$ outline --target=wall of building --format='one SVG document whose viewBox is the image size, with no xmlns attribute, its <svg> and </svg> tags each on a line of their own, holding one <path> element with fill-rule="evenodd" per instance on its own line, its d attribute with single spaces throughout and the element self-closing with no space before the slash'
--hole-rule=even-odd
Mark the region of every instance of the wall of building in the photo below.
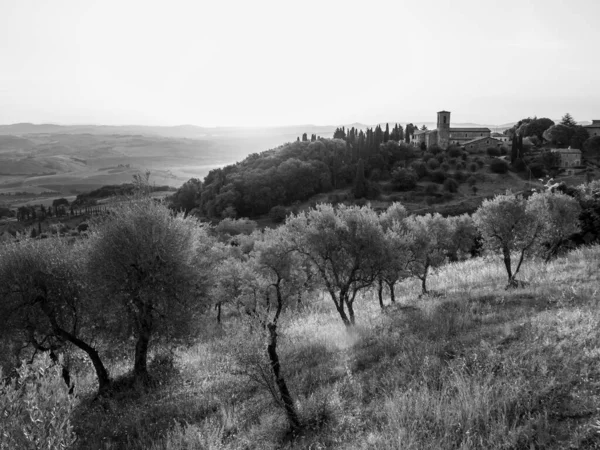
<svg viewBox="0 0 600 450">
<path fill-rule="evenodd" d="M 475 142 L 471 143 L 465 144 L 465 149 L 470 153 L 481 153 L 485 152 L 488 148 L 493 147 L 499 147 L 503 145 L 503 143 L 496 139 L 490 137 L 485 139 L 481 139 Z"/>
<path fill-rule="evenodd" d="M 449 137 L 449 145 L 456 144 L 461 145 L 465 142 L 472 140 L 479 137 L 490 137 L 491 131 L 454 131 L 450 128 Z"/>
</svg>

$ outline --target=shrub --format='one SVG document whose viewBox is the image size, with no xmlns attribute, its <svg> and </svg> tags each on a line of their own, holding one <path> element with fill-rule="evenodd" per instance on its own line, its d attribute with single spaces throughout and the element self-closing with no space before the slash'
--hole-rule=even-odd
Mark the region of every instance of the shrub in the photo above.
<svg viewBox="0 0 600 450">
<path fill-rule="evenodd" d="M 486 151 L 487 154 L 492 157 L 499 156 L 501 155 L 501 152 L 499 148 L 495 147 L 488 147 Z"/>
<path fill-rule="evenodd" d="M 285 219 L 287 215 L 287 210 L 284 206 L 280 205 L 275 205 L 277 206 L 272 207 L 269 212 L 269 216 L 272 221 L 276 223 L 282 223 Z"/>
<path fill-rule="evenodd" d="M 466 168 L 466 163 L 461 161 L 456 164 L 456 169 L 459 170 L 465 170 Z"/>
<path fill-rule="evenodd" d="M 446 180 L 447 176 L 447 175 L 444 171 L 440 170 L 437 170 L 430 172 L 431 180 L 437 183 L 442 183 Z"/>
<path fill-rule="evenodd" d="M 439 164 L 438 160 L 434 158 L 429 158 L 431 159 L 427 160 L 427 166 L 430 170 L 434 170 L 438 168 L 440 164 Z"/>
<path fill-rule="evenodd" d="M 454 175 L 454 179 L 459 183 L 461 183 L 465 181 L 467 177 L 465 173 L 459 170 L 457 170 Z"/>
<path fill-rule="evenodd" d="M 475 160 L 475 161 L 480 168 L 484 166 L 485 164 L 483 160 L 479 157 L 478 156 Z"/>
<path fill-rule="evenodd" d="M 415 171 L 411 169 L 407 169 L 397 168 L 392 173 L 392 181 L 395 187 L 399 190 L 409 190 L 414 188 L 417 183 L 418 177 Z"/>
<path fill-rule="evenodd" d="M 495 159 L 491 162 L 490 166 L 490 170 L 494 173 L 501 174 L 507 173 L 508 169 L 508 164 L 504 161 L 499 159 Z"/>
<path fill-rule="evenodd" d="M 478 165 L 474 162 L 470 164 L 469 165 L 469 170 L 472 172 L 476 172 L 478 169 Z"/>
<path fill-rule="evenodd" d="M 534 163 L 529 166 L 530 171 L 533 177 L 537 178 L 541 178 L 545 176 L 546 172 L 543 164 L 538 163 Z"/>
<path fill-rule="evenodd" d="M 439 189 L 439 186 L 436 184 L 430 184 L 425 188 L 425 192 L 430 195 L 437 193 Z"/>
<path fill-rule="evenodd" d="M 0 411 L 2 411 L 2 423 L 0 435 L 0 448 L 26 449 L 33 448 L 60 449 L 69 447 L 75 443 L 76 437 L 69 419 L 76 405 L 76 399 L 68 393 L 68 388 L 61 377 L 62 369 L 59 364 L 52 364 L 49 356 L 45 355 L 30 365 L 24 363 L 17 370 L 17 377 L 9 379 L 7 383 L 0 384 Z M 0 380 L 4 379 L 1 368 L 0 369 Z"/>
<path fill-rule="evenodd" d="M 450 157 L 455 158 L 462 157 L 463 153 L 460 147 L 456 146 L 452 146 L 448 148 L 447 152 Z"/>
<path fill-rule="evenodd" d="M 477 182 L 476 178 L 472 176 L 470 176 L 467 180 L 467 184 L 470 186 L 474 186 Z"/>
<path fill-rule="evenodd" d="M 428 148 L 428 151 L 433 154 L 436 155 L 440 154 L 442 151 L 442 150 L 436 143 Z"/>
<path fill-rule="evenodd" d="M 414 161 L 411 165 L 412 170 L 416 173 L 417 177 L 420 179 L 424 177 L 428 174 L 427 168 L 424 162 L 420 161 Z"/>
<path fill-rule="evenodd" d="M 457 162 L 457 159 L 455 158 L 450 158 L 448 161 L 448 162 L 451 166 L 455 166 Z"/>
<path fill-rule="evenodd" d="M 447 162 L 443 162 L 445 163 L 441 164 L 441 168 L 445 171 L 447 172 L 449 170 L 450 166 Z"/>
<path fill-rule="evenodd" d="M 445 180 L 444 185 L 445 190 L 449 192 L 454 193 L 458 191 L 459 184 L 456 180 L 449 178 Z"/>
</svg>

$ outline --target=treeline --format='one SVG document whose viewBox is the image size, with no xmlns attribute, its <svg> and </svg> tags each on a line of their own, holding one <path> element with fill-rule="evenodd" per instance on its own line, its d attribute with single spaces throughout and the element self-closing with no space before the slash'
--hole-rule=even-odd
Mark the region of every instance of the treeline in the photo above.
<svg viewBox="0 0 600 450">
<path fill-rule="evenodd" d="M 74 208 L 79 208 L 96 205 L 98 200 L 106 198 L 130 196 L 134 194 L 136 190 L 136 186 L 135 183 L 125 183 L 118 185 L 106 185 L 86 193 L 78 194 L 76 198 L 72 203 Z M 151 192 L 172 191 L 176 189 L 167 185 L 159 186 L 149 185 L 148 188 Z"/>
<path fill-rule="evenodd" d="M 547 261 L 556 255 L 574 234 L 586 228 L 583 201 L 594 205 L 592 223 L 599 221 L 600 183 L 577 187 L 573 196 L 554 190 L 535 193 L 528 198 L 507 193 L 485 201 L 473 215 L 445 218 L 438 214 L 411 215 L 397 202 L 380 215 L 368 206 L 324 205 L 288 217 L 280 228 L 254 231 L 247 220 L 226 219 L 224 226 L 215 228 L 200 224 L 193 216 L 175 215 L 166 206 L 147 197 L 135 198 L 116 206 L 108 218 L 93 222 L 88 238 L 74 241 L 58 238 L 41 240 L 23 239 L 0 247 L 0 352 L 6 355 L 19 344 L 17 359 L 43 352 L 63 367 L 63 380 L 71 386 L 70 370 L 60 355 L 83 351 L 94 369 L 100 394 L 110 391 L 113 380 L 106 363 L 128 351 L 133 380 L 143 384 L 151 382 L 150 346 L 170 346 L 194 342 L 206 315 L 216 306 L 219 320 L 238 320 L 245 347 L 223 349 L 247 362 L 250 350 L 266 361 L 265 369 L 273 384 L 272 393 L 284 410 L 294 432 L 300 427 L 295 403 L 286 384 L 278 354 L 278 329 L 282 316 L 294 313 L 305 300 L 304 293 L 317 289 L 326 293 L 346 327 L 355 325 L 360 292 L 376 288 L 383 308 L 383 290 L 386 285 L 393 303 L 398 283 L 410 277 L 418 278 L 426 295 L 429 271 L 451 260 L 470 258 L 479 241 L 491 254 L 497 254 L 504 262 L 509 287 L 519 287 L 518 275 L 524 261 L 535 256 Z"/>
<path fill-rule="evenodd" d="M 418 156 L 412 146 L 389 139 L 385 140 L 386 133 L 378 127 L 374 130 L 355 132 L 351 130 L 345 138 L 323 139 L 292 142 L 258 154 L 249 155 L 244 161 L 211 171 L 202 182 L 196 179 L 189 180 L 171 198 L 174 209 L 189 211 L 197 207 L 202 215 L 212 218 L 254 216 L 268 213 L 274 207 L 281 205 L 287 206 L 304 201 L 317 194 L 352 186 L 357 178 L 363 177 L 373 183 L 390 177 L 393 169 L 399 165 L 405 165 Z M 361 164 L 359 174 L 359 160 Z"/>
</svg>

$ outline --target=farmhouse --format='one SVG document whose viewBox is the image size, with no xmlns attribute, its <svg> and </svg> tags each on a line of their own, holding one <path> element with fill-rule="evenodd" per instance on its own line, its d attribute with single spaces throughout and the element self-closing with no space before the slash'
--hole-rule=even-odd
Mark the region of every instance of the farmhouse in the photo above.
<svg viewBox="0 0 600 450">
<path fill-rule="evenodd" d="M 468 152 L 473 153 L 477 153 L 482 152 L 491 147 L 500 147 L 504 144 L 502 141 L 491 137 L 478 137 L 480 138 L 473 139 L 462 144 L 462 145 Z"/>
<path fill-rule="evenodd" d="M 582 155 L 581 150 L 568 148 L 569 149 L 552 149 L 551 151 L 560 154 L 560 167 L 563 168 L 576 167 L 581 165 Z"/>
<path fill-rule="evenodd" d="M 420 146 L 424 143 L 428 147 L 433 145 L 437 145 L 443 149 L 447 149 L 451 145 L 462 145 L 477 138 L 490 137 L 491 131 L 489 128 L 450 128 L 450 117 L 451 113 L 448 111 L 439 111 L 437 114 L 437 129 L 433 130 L 423 130 L 415 131 L 410 141 L 413 146 Z"/>
<path fill-rule="evenodd" d="M 600 120 L 592 120 L 592 124 L 583 127 L 588 131 L 590 137 L 596 136 L 600 136 Z"/>
</svg>

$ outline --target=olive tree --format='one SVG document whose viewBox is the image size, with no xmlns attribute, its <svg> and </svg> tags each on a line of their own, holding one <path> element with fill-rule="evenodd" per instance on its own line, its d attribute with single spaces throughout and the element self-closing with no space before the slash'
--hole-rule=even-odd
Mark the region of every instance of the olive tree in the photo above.
<svg viewBox="0 0 600 450">
<path fill-rule="evenodd" d="M 421 280 L 422 294 L 428 294 L 427 285 L 426 284 L 430 268 L 438 267 L 446 262 L 448 250 L 451 245 L 452 239 L 451 227 L 447 219 L 436 213 L 437 214 L 415 215 L 408 216 L 402 223 L 404 229 L 404 233 L 410 236 L 409 245 L 409 260 L 407 266 L 408 270 L 416 277 Z"/>
<path fill-rule="evenodd" d="M 320 204 L 313 209 L 288 217 L 284 226 L 289 233 L 289 239 L 294 250 L 311 262 L 318 273 L 321 281 L 330 295 L 336 309 L 345 325 L 350 326 L 355 323 L 354 302 L 358 292 L 371 286 L 379 274 L 385 246 L 382 228 L 376 213 L 369 207 L 362 207 L 341 205 L 335 208 L 328 204 Z"/>
<path fill-rule="evenodd" d="M 578 219 L 581 212 L 581 207 L 575 198 L 560 192 L 543 192 L 534 194 L 527 200 L 527 210 L 538 217 L 543 225 L 543 233 L 542 240 L 544 245 L 540 249 L 540 253 L 547 263 L 551 258 L 557 254 L 561 247 L 568 239 L 572 235 L 580 231 L 580 227 Z"/>
<path fill-rule="evenodd" d="M 15 339 L 25 343 L 34 352 L 46 352 L 54 361 L 58 361 L 58 355 L 67 342 L 86 353 L 93 365 L 101 393 L 109 387 L 110 381 L 108 372 L 101 360 L 98 349 L 92 344 L 98 336 L 101 308 L 89 294 L 89 286 L 86 282 L 84 260 L 87 250 L 86 241 L 70 245 L 66 239 L 57 237 L 43 240 L 26 239 L 0 246 L 0 327 L 5 339 Z M 63 367 L 63 376 L 66 382 L 70 384 L 68 371 Z"/>
<path fill-rule="evenodd" d="M 242 372 L 269 389 L 273 397 L 284 410 L 293 433 L 299 429 L 300 423 L 295 405 L 283 373 L 278 351 L 278 328 L 284 310 L 303 288 L 305 276 L 299 256 L 294 252 L 285 230 L 280 228 L 275 230 L 266 229 L 261 239 L 256 241 L 254 249 L 248 257 L 243 259 L 232 256 L 222 261 L 217 270 L 220 276 L 215 279 L 214 295 L 237 305 L 239 310 L 243 311 L 242 322 L 249 321 L 250 325 L 240 338 L 244 341 L 226 350 L 235 356 L 236 364 L 243 366 Z"/>
<path fill-rule="evenodd" d="M 516 278 L 525 258 L 534 255 L 543 235 L 545 226 L 543 219 L 534 208 L 528 207 L 527 200 L 521 196 L 508 193 L 504 195 L 498 195 L 490 200 L 485 200 L 473 215 L 473 219 L 483 238 L 486 246 L 492 251 L 502 255 L 508 278 L 508 286 L 514 287 L 518 285 Z M 514 254 L 517 258 L 515 269 L 512 258 Z"/>
<path fill-rule="evenodd" d="M 384 233 L 383 237 L 384 241 L 383 256 L 380 262 L 381 264 L 377 288 L 380 307 L 384 309 L 383 296 L 383 284 L 387 284 L 390 294 L 390 299 L 393 304 L 395 301 L 395 286 L 397 282 L 409 276 L 408 266 L 410 261 L 410 245 L 412 237 L 408 234 L 403 226 L 403 221 L 408 217 L 408 213 L 404 206 L 398 202 L 394 202 L 387 210 L 380 215 L 379 219 Z"/>
<path fill-rule="evenodd" d="M 207 275 L 211 266 L 207 256 L 211 243 L 205 229 L 193 218 L 173 213 L 164 205 L 147 197 L 131 199 L 114 208 L 109 217 L 94 224 L 90 231 L 89 269 L 95 278 L 97 288 L 104 296 L 106 308 L 113 311 L 119 322 L 126 325 L 119 329 L 134 335 L 135 342 L 133 374 L 136 380 L 144 382 L 148 380 L 147 362 L 149 346 L 153 336 L 171 336 L 177 333 L 182 335 L 190 331 L 195 322 L 195 316 L 203 310 L 205 295 L 209 280 Z"/>
</svg>

